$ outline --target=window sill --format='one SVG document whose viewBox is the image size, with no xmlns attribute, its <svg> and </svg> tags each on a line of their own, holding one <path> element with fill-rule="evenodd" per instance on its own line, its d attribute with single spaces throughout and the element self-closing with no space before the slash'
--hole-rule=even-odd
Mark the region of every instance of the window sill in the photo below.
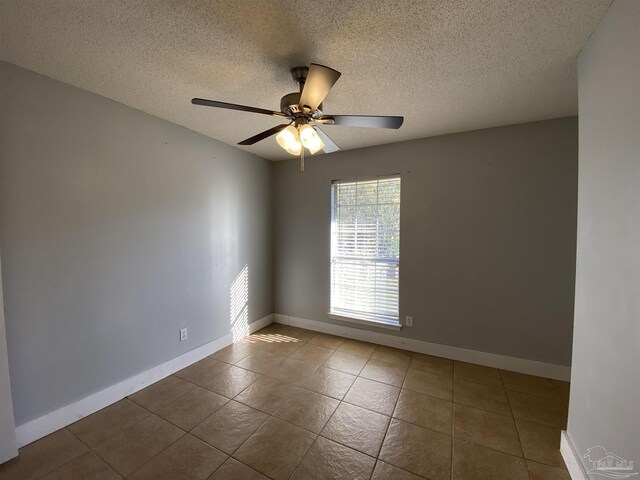
<svg viewBox="0 0 640 480">
<path fill-rule="evenodd" d="M 358 319 L 360 318 L 349 317 L 328 312 L 328 316 L 330 319 L 357 324 L 370 326 L 372 327 L 399 331 L 402 329 L 402 325 L 398 323 L 398 324 L 387 323 L 368 320 Z"/>
</svg>

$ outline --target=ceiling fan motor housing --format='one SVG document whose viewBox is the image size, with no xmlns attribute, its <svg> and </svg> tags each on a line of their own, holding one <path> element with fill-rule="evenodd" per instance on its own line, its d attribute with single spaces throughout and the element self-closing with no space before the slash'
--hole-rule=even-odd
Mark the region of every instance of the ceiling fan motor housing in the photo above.
<svg viewBox="0 0 640 480">
<path fill-rule="evenodd" d="M 315 112 L 312 113 L 308 111 L 304 112 L 299 105 L 301 94 L 300 92 L 293 92 L 282 97 L 280 103 L 281 112 L 290 117 L 294 118 L 298 117 L 319 118 L 322 116 L 322 104 L 319 105 Z"/>
<path fill-rule="evenodd" d="M 299 101 L 301 96 L 301 92 L 293 92 L 282 97 L 280 102 L 280 106 L 281 112 L 289 116 L 295 116 L 295 114 L 302 114 L 301 110 L 299 106 Z"/>
<path fill-rule="evenodd" d="M 282 97 L 280 104 L 281 112 L 293 118 L 305 117 L 310 118 L 319 118 L 322 114 L 322 104 L 319 105 L 315 112 L 303 111 L 300 105 L 300 99 L 307 77 L 309 70 L 309 68 L 305 66 L 299 66 L 291 69 L 291 74 L 295 82 L 299 87 L 299 91 L 288 94 Z"/>
</svg>

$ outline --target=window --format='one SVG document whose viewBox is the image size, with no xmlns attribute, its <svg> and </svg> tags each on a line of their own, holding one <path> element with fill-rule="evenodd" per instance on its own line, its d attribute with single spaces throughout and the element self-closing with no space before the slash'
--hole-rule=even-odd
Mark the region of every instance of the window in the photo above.
<svg viewBox="0 0 640 480">
<path fill-rule="evenodd" d="M 400 229 L 400 198 L 401 182 L 399 177 L 385 177 L 379 179 L 363 181 L 337 181 L 332 184 L 331 296 L 330 315 L 361 321 L 374 322 L 393 327 L 399 327 L 399 251 Z"/>
</svg>

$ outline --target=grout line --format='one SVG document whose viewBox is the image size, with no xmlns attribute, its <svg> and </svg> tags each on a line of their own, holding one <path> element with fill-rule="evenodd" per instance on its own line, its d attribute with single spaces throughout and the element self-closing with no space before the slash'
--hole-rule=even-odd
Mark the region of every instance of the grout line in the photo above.
<svg viewBox="0 0 640 480">
<path fill-rule="evenodd" d="M 145 416 L 139 420 L 121 429 L 116 433 L 108 438 L 102 441 L 100 444 L 96 445 L 96 448 L 105 443 L 111 440 L 119 435 L 124 431 L 128 429 L 137 425 L 146 419 L 153 415 L 157 416 L 163 420 L 163 419 L 150 410 L 131 399 L 127 396 L 121 400 L 127 399 L 135 405 L 141 408 L 147 412 Z M 112 470 L 118 475 L 124 477 L 120 472 L 116 471 L 115 468 L 110 465 L 107 460 L 102 457 L 98 451 L 91 447 L 83 441 L 68 428 L 68 427 L 74 424 L 72 424 L 64 428 L 75 437 L 82 443 L 104 463 Z M 103 410 L 110 407 L 110 406 L 100 410 Z M 94 415 L 100 411 L 91 414 Z"/>
<path fill-rule="evenodd" d="M 79 437 L 66 427 L 64 427 L 68 432 L 72 434 L 75 438 L 88 448 L 88 452 L 92 453 L 103 463 L 111 470 L 115 473 L 120 476 L 119 472 L 118 472 L 109 464 L 91 447 L 87 444 Z M 143 418 L 137 422 L 125 427 L 125 429 L 130 427 L 136 425 L 143 420 L 148 417 L 148 415 Z M 105 441 L 105 442 L 116 436 L 124 430 L 124 428 L 117 433 Z M 78 458 L 80 457 L 75 457 Z M 54 472 L 49 472 L 52 473 Z"/>
<path fill-rule="evenodd" d="M 364 452 L 352 446 L 343 443 L 339 440 L 322 435 L 323 428 L 320 434 L 316 434 L 317 436 L 338 444 L 347 448 L 350 449 L 374 459 L 377 460 L 377 455 L 373 455 L 369 453 Z M 333 416 L 339 407 L 340 405 L 336 409 L 332 415 Z M 347 402 L 339 402 L 342 404 Z M 326 426 L 330 420 L 324 425 Z M 376 411 L 372 413 L 377 413 Z M 352 404 L 347 404 L 350 405 Z M 384 437 L 383 440 L 384 442 Z"/>
<path fill-rule="evenodd" d="M 249 436 L 234 449 L 232 453 L 227 455 L 239 461 L 241 461 L 240 460 L 233 456 L 238 450 L 257 433 L 271 417 L 271 415 L 267 414 L 267 416 L 263 422 L 254 430 L 252 432 Z"/>
<path fill-rule="evenodd" d="M 43 478 L 48 475 L 53 473 L 79 458 L 87 453 L 92 452 L 92 450 L 85 444 L 80 439 L 67 429 L 67 427 L 64 427 L 54 432 L 46 436 L 48 436 L 61 430 L 65 430 L 69 433 L 75 438 L 88 448 L 88 451 L 83 452 L 79 455 L 65 462 L 59 466 L 42 474 L 34 478 L 33 480 L 38 480 Z M 0 464 L 0 466 L 4 465 L 9 462 L 8 460 L 6 463 Z M 19 458 L 19 456 L 13 458 L 15 459 Z M 21 447 L 21 449 L 25 447 Z"/>
<path fill-rule="evenodd" d="M 302 463 L 305 459 L 313 447 L 317 442 L 321 435 L 317 434 L 316 433 L 316 437 L 311 445 L 304 454 L 300 460 L 296 465 L 294 470 L 290 476 L 288 478 L 292 478 L 295 474 L 299 468 Z"/>
<path fill-rule="evenodd" d="M 183 433 L 180 437 L 163 449 L 156 454 L 146 462 L 136 469 L 127 475 L 122 475 L 123 477 L 127 478 L 139 471 L 143 469 L 146 465 L 150 463 L 171 447 L 185 436 L 189 434 L 182 429 Z M 215 449 L 219 451 L 219 449 Z M 119 474 L 119 472 L 115 472 Z"/>
<path fill-rule="evenodd" d="M 379 448 L 376 457 L 376 463 L 379 459 L 380 455 L 383 446 L 387 437 L 390 426 L 394 418 L 393 415 L 395 412 L 400 396 L 402 393 L 402 385 L 400 391 L 395 401 L 393 410 L 389 419 L 386 430 Z M 402 384 L 403 386 L 408 374 L 409 369 L 408 367 L 403 376 Z M 373 470 L 369 478 L 373 477 Z M 411 362 L 408 366 L 410 367 Z M 375 465 L 374 468 L 375 471 Z"/>
<path fill-rule="evenodd" d="M 165 448 L 163 449 L 138 468 L 127 475 L 121 474 L 117 470 L 116 473 L 124 478 L 126 478 L 132 475 L 149 463 L 158 456 L 186 435 L 188 434 L 188 432 L 168 421 L 146 407 L 136 402 L 129 397 L 125 397 L 148 412 L 149 414 L 137 422 L 124 428 L 114 435 L 100 444 L 101 445 L 111 440 L 119 435 L 124 431 L 140 423 L 152 415 L 157 417 L 161 420 L 173 426 L 183 432 L 181 436 Z M 102 457 L 96 450 L 90 449 L 102 460 L 108 464 L 107 460 Z M 167 405 L 174 402 L 170 401 Z M 180 398 L 188 392 L 179 397 Z"/>
<path fill-rule="evenodd" d="M 292 383 L 295 387 L 310 391 L 338 401 L 338 405 L 324 425 L 318 433 L 312 431 L 275 416 L 276 411 L 288 401 L 286 399 L 280 404 L 276 410 L 271 413 L 265 411 L 266 416 L 265 420 L 230 454 L 223 452 L 213 445 L 211 445 L 198 437 L 194 437 L 215 449 L 227 455 L 227 459 L 232 458 L 236 461 L 255 471 L 253 467 L 245 464 L 233 456 L 243 445 L 259 431 L 270 418 L 280 421 L 301 429 L 316 436 L 312 444 L 302 457 L 296 466 L 295 472 L 313 446 L 316 444 L 318 437 L 322 437 L 366 455 L 375 460 L 374 466 L 370 478 L 375 470 L 375 467 L 378 461 L 382 461 L 379 457 L 390 427 L 391 423 L 394 419 L 405 423 L 439 433 L 443 433 L 442 432 L 406 421 L 394 417 L 400 397 L 404 391 L 414 391 L 409 389 L 404 388 L 405 381 L 411 370 L 422 371 L 411 367 L 411 362 L 404 372 L 400 387 L 381 381 L 361 376 L 363 370 L 373 359 L 375 352 L 382 349 L 380 345 L 372 344 L 376 346 L 372 352 L 368 357 L 338 350 L 348 340 L 345 336 L 345 340 L 335 348 L 323 347 L 332 350 L 332 354 L 320 364 L 308 375 L 304 377 L 303 383 L 321 368 L 326 368 L 331 370 L 337 372 L 355 377 L 346 394 L 341 398 L 337 398 L 309 389 L 311 388 L 304 387 L 300 384 Z M 325 437 L 321 433 L 334 416 L 341 404 L 354 405 L 358 407 L 374 413 L 388 417 L 388 423 L 380 445 L 375 455 L 366 454 L 348 445 L 345 445 L 338 441 Z M 378 383 L 400 389 L 398 396 L 395 401 L 391 415 L 384 414 L 363 406 L 354 404 L 344 400 L 353 387 L 358 378 L 362 378 L 371 381 L 379 382 Z M 180 377 L 175 374 L 171 375 L 180 379 L 221 396 L 227 400 L 223 405 L 207 416 L 189 431 L 185 431 L 180 427 L 165 419 L 161 416 L 135 401 L 129 395 L 125 398 L 149 413 L 145 417 L 122 429 L 118 432 L 101 443 L 101 444 L 114 438 L 125 430 L 136 425 L 146 419 L 151 415 L 155 416 L 166 422 L 171 424 L 183 432 L 181 436 L 150 459 L 135 470 L 132 474 L 140 470 L 160 455 L 186 435 L 193 435 L 189 432 L 194 430 L 199 425 L 207 420 L 231 401 L 235 401 L 242 404 L 244 403 L 235 399 L 262 378 L 270 378 L 285 383 L 290 382 L 273 377 L 268 374 L 258 372 L 236 365 L 251 355 L 262 352 L 258 351 L 249 353 L 234 363 L 229 363 L 222 360 L 216 360 L 228 365 L 225 369 L 217 373 L 214 377 L 222 374 L 232 366 L 254 373 L 261 375 L 259 379 L 250 383 L 237 394 L 232 397 L 228 397 L 205 387 L 191 380 Z M 337 352 L 358 356 L 362 358 L 368 359 L 357 375 L 328 367 L 324 364 Z M 481 411 L 498 415 L 502 415 L 470 405 L 465 405 L 461 403 L 455 402 L 455 361 L 454 366 L 451 376 L 452 386 L 452 400 L 447 400 L 417 391 L 417 393 L 451 403 L 452 418 L 450 435 L 451 439 L 451 475 L 453 475 L 453 462 L 455 451 L 455 405 L 463 405 L 470 408 L 474 408 Z M 509 407 L 512 420 L 513 420 L 520 445 L 523 453 L 522 457 L 476 443 L 472 441 L 467 441 L 469 443 L 517 458 L 521 458 L 524 460 L 529 476 L 531 476 L 526 459 L 519 430 L 508 393 L 513 390 L 507 390 L 501 370 L 497 368 L 502 385 L 502 390 L 505 394 Z M 63 464 L 51 471 L 44 474 L 45 476 L 61 468 L 85 454 L 90 452 L 97 456 L 109 469 L 119 474 L 109 463 L 98 454 L 94 449 L 90 447 L 66 427 L 63 428 L 81 443 L 87 447 L 88 451 L 83 453 Z M 477 382 L 471 379 L 459 378 L 461 380 L 499 390 L 499 387 L 492 386 Z M 306 345 L 321 346 L 310 343 L 301 339 L 297 339 L 300 345 L 297 351 Z M 185 397 L 190 392 L 186 392 L 166 404 L 170 405 Z M 522 393 L 526 395 L 531 395 L 537 398 L 546 398 L 550 400 L 555 400 L 551 398 L 524 392 L 519 392 L 515 391 L 515 393 Z M 290 358 L 295 352 L 288 355 L 282 355 L 278 353 L 264 352 L 277 356 L 283 357 L 283 359 Z M 551 382 L 556 397 L 561 397 L 555 385 Z M 443 377 L 447 377 L 450 375 L 443 375 L 427 371 L 426 373 Z M 258 411 L 262 411 L 247 404 L 247 406 Z M 406 351 L 410 353 L 412 360 L 416 354 Z M 224 461 L 213 473 L 219 469 L 227 460 Z M 538 422 L 527 420 L 525 421 L 538 424 Z M 303 362 L 310 363 L 303 359 L 297 359 Z M 403 469 L 392 464 L 389 464 L 396 468 Z M 392 362 L 386 362 L 392 365 L 397 365 Z M 312 337 L 308 340 L 311 340 L 316 337 Z M 389 349 L 395 347 L 385 347 Z M 445 357 L 436 357 L 440 359 Z M 543 465 L 547 464 L 539 462 Z"/>
<path fill-rule="evenodd" d="M 414 424 L 410 422 L 406 422 L 395 417 L 393 417 L 393 413 L 394 413 L 398 403 L 400 395 L 402 394 L 402 390 L 413 391 L 405 388 L 400 387 L 401 391 L 397 399 L 394 406 L 394 411 L 389 419 L 389 421 L 380 449 L 378 450 L 378 454 L 374 457 L 376 461 L 380 460 L 379 455 L 380 452 L 388 431 L 390 425 L 392 420 L 395 419 L 406 423 L 412 425 L 439 433 L 443 433 L 420 425 Z M 453 466 L 454 444 L 455 445 L 453 431 L 454 433 L 454 419 L 453 406 L 458 403 L 452 400 L 450 402 L 452 405 L 452 428 L 451 432 L 452 450 L 452 455 L 451 457 L 452 461 L 451 470 L 451 474 L 453 474 Z M 483 448 L 485 448 L 514 457 L 515 458 L 520 458 L 524 460 L 526 466 L 526 458 L 524 458 L 524 449 L 523 451 L 523 455 L 522 457 L 515 455 L 490 447 L 483 445 L 478 444 L 470 441 L 469 443 L 477 445 Z M 496 369 L 499 373 L 501 382 L 503 387 L 502 389 L 507 397 L 507 401 L 509 402 L 509 407 L 511 412 L 511 416 L 510 418 L 514 419 L 514 425 L 515 421 L 510 403 L 507 393 L 506 387 L 504 385 L 504 381 L 500 372 L 500 369 Z M 327 440 L 333 441 L 348 448 L 354 449 L 351 446 L 345 445 L 336 440 L 327 438 L 320 434 L 315 434 L 321 437 L 329 439 Z M 455 376 L 452 372 L 452 399 L 454 398 L 455 388 Z M 377 382 L 385 385 L 391 385 L 383 382 L 377 380 L 369 379 L 359 374 L 355 376 L 358 378 L 362 378 L 373 381 L 377 381 Z M 460 379 L 463 380 L 468 381 L 472 383 L 481 385 L 492 388 L 499 389 L 499 387 L 491 386 L 486 385 L 481 383 L 475 382 L 472 380 Z M 405 381 L 406 377 L 411 369 L 409 364 L 409 367 L 405 371 L 403 378 L 403 386 Z M 355 405 L 365 409 L 372 412 L 380 414 L 380 413 L 363 406 Z M 448 375 L 436 374 L 432 372 L 425 372 L 427 373 L 443 377 L 448 377 Z M 335 414 L 336 409 L 329 419 L 325 424 L 325 426 L 329 423 Z M 338 407 L 343 403 L 351 404 L 349 402 L 342 400 L 344 399 L 339 399 L 340 403 Z M 438 398 L 439 400 L 448 401 L 434 396 L 422 393 L 433 398 Z M 371 455 L 367 454 L 356 449 L 354 450 L 364 454 L 370 457 L 372 457 Z M 375 349 L 374 352 L 368 357 L 370 362 L 375 352 Z M 328 367 L 324 367 L 324 363 L 319 367 L 330 368 Z M 497 414 L 494 412 L 485 411 L 488 413 L 492 413 Z M 310 430 L 304 429 L 302 426 L 297 428 L 302 428 L 306 431 Z M 334 398 L 327 395 L 324 395 L 330 398 Z M 471 408 L 475 408 L 477 407 L 469 406 Z M 335 349 L 334 353 L 339 350 Z M 394 464 L 390 464 L 397 468 Z M 518 437 L 521 444 L 519 436 L 518 432 Z M 354 386 L 352 385 L 349 390 Z M 398 388 L 394 385 L 391 386 Z M 481 409 L 477 410 L 486 411 Z M 347 373 L 346 371 L 341 373 Z M 464 405 L 463 403 L 458 405 Z M 279 420 L 287 422 L 281 419 Z M 437 357 L 440 358 L 445 358 L 443 357 Z M 491 368 L 490 366 L 486 368 Z M 418 370 L 414 368 L 413 370 Z M 343 398 L 347 397 L 345 395 Z M 376 350 L 378 349 L 377 345 Z M 361 370 L 360 374 L 363 371 Z M 304 386 L 303 388 L 307 389 Z M 316 432 L 310 432 L 315 433 Z M 394 347 L 389 347 L 392 348 Z M 390 362 L 385 362 L 388 363 Z M 366 363 L 365 366 L 366 368 Z M 318 393 L 320 392 L 315 392 Z M 422 392 L 417 392 L 420 393 Z M 531 422 L 534 423 L 536 422 Z M 296 426 L 298 425 L 293 425 Z M 521 447 L 522 449 L 522 444 Z"/>
<path fill-rule="evenodd" d="M 532 475 L 529 469 L 526 458 L 524 448 L 521 437 L 520 432 L 518 428 L 515 416 L 511 405 L 511 401 L 507 392 L 505 383 L 504 382 L 504 378 L 501 370 L 499 370 L 499 374 L 507 400 L 511 413 L 511 417 L 514 424 L 520 445 L 521 450 L 523 454 L 524 462 L 527 473 L 530 479 L 532 479 Z"/>
<path fill-rule="evenodd" d="M 258 474 L 266 477 L 266 475 L 260 472 L 254 468 L 245 463 L 242 462 L 236 458 L 230 455 L 228 455 L 226 460 L 217 468 L 209 475 L 212 476 L 226 463 L 231 459 L 237 462 L 253 471 L 258 473 Z M 207 480 L 211 477 L 207 477 Z"/>
</svg>

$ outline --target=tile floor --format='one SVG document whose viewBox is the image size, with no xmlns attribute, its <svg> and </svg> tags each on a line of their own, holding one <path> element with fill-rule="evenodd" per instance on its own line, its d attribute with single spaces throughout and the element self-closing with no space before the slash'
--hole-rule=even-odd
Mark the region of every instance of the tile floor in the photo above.
<svg viewBox="0 0 640 480">
<path fill-rule="evenodd" d="M 274 323 L 259 332 L 123 400 L 21 449 L 19 457 L 0 466 L 0 480 L 104 480 L 119 479 L 266 480 L 386 479 L 401 480 L 569 480 L 559 450 L 560 430 L 566 427 L 569 384 L 356 341 Z"/>
</svg>

